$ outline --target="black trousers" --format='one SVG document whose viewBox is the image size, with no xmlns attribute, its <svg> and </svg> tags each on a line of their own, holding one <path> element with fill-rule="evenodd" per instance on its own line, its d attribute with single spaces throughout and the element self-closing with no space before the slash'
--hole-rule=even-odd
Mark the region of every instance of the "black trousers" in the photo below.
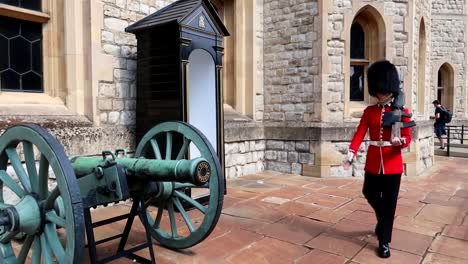
<svg viewBox="0 0 468 264">
<path fill-rule="evenodd" d="M 393 225 L 401 179 L 401 174 L 379 174 L 381 175 L 365 173 L 365 176 L 363 188 L 363 194 L 375 212 L 378 223 L 376 229 L 378 239 L 380 243 L 390 243 L 391 241 Z"/>
</svg>

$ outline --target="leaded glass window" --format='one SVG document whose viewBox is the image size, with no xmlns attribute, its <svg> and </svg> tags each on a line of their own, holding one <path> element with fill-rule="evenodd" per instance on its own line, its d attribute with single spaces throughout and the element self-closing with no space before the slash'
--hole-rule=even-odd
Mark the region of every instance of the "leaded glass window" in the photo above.
<svg viewBox="0 0 468 264">
<path fill-rule="evenodd" d="M 350 98 L 351 101 L 363 101 L 364 99 L 364 79 L 365 81 L 364 72 L 364 66 L 362 65 L 352 65 L 350 69 L 350 85 L 351 89 Z"/>
<path fill-rule="evenodd" d="M 0 90 L 41 92 L 43 89 L 43 74 L 42 51 L 42 24 L 17 19 L 3 16 L 0 16 Z M 27 1 L 15 1 L 20 3 L 26 3 Z M 5 0 L 0 1 L 7 2 Z"/>
<path fill-rule="evenodd" d="M 363 29 L 359 23 L 354 23 L 351 28 L 351 58 L 358 59 L 365 59 L 365 34 Z"/>
<path fill-rule="evenodd" d="M 37 11 L 41 11 L 41 0 L 0 0 L 0 3 L 19 7 L 27 9 L 29 9 Z"/>
<path fill-rule="evenodd" d="M 368 52 L 366 50 L 366 35 L 364 30 L 362 26 L 359 22 L 354 22 L 351 27 L 350 56 L 351 61 L 350 70 L 350 101 L 364 101 L 366 92 L 366 70 L 369 64 L 369 60 L 367 56 Z"/>
</svg>

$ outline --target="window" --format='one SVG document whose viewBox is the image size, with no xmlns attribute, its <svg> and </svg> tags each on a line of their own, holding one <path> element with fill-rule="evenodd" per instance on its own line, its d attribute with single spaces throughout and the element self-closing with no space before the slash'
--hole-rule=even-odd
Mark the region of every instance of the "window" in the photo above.
<svg viewBox="0 0 468 264">
<path fill-rule="evenodd" d="M 351 55 L 350 78 L 350 101 L 364 101 L 365 70 L 369 63 L 369 61 L 365 53 L 365 33 L 362 27 L 359 23 L 354 23 L 351 28 Z"/>
<path fill-rule="evenodd" d="M 0 91 L 33 92 L 43 92 L 43 67 L 42 44 L 42 23 L 48 21 L 48 16 L 36 11 L 41 11 L 41 1 L 37 0 L 0 0 Z"/>
<path fill-rule="evenodd" d="M 37 11 L 41 11 L 41 0 L 0 0 L 0 5 L 1 3 L 5 4 L 33 10 Z"/>
<path fill-rule="evenodd" d="M 350 35 L 349 80 L 349 101 L 357 103 L 351 105 L 351 109 L 355 109 L 358 111 L 359 107 L 362 107 L 362 103 L 370 103 L 371 100 L 367 92 L 367 69 L 372 62 L 385 58 L 385 29 L 383 20 L 379 12 L 371 6 L 364 6 L 357 14 L 353 20 L 350 30 Z"/>
</svg>

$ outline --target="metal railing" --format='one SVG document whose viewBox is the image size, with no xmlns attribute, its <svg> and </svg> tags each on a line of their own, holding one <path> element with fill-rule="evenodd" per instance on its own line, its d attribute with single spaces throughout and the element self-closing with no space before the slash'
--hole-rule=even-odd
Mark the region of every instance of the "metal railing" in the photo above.
<svg viewBox="0 0 468 264">
<path fill-rule="evenodd" d="M 446 142 L 447 152 L 447 156 L 450 156 L 450 153 L 451 143 L 456 144 L 457 144 L 458 140 L 460 143 L 458 144 L 462 145 L 468 145 L 464 143 L 464 139 L 468 139 L 468 135 L 464 133 L 468 133 L 468 132 L 464 125 L 454 126 L 456 125 L 447 125 L 446 128 L 447 135 Z"/>
</svg>

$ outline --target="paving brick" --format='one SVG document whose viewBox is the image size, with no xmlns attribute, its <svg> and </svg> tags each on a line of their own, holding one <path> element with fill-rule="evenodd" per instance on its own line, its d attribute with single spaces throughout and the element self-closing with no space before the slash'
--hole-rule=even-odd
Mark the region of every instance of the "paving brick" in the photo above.
<svg viewBox="0 0 468 264">
<path fill-rule="evenodd" d="M 293 263 L 295 259 L 297 259 L 303 256 L 309 252 L 309 250 L 303 247 L 274 239 L 269 238 L 265 238 L 250 245 L 226 258 L 227 262 L 233 264 L 239 264 L 243 263 L 248 264 L 254 263 L 259 264 L 276 264 Z M 226 249 L 227 252 L 235 252 L 230 249 Z M 216 252 L 220 249 L 216 248 Z"/>
<path fill-rule="evenodd" d="M 265 195 L 261 195 L 256 199 L 262 199 L 265 197 L 271 196 L 292 200 L 296 200 L 309 194 L 313 192 L 309 189 L 304 188 L 300 187 L 293 187 L 289 186 L 277 190 L 273 192 L 264 194 Z"/>
<path fill-rule="evenodd" d="M 217 227 L 219 226 L 227 230 L 236 229 L 234 228 L 248 230 L 254 232 L 259 229 L 266 225 L 267 223 L 265 222 L 253 219 L 239 217 L 222 214 L 218 222 Z"/>
<path fill-rule="evenodd" d="M 299 245 L 303 245 L 308 241 L 326 230 L 330 225 L 330 224 L 312 220 L 304 217 L 294 216 L 289 216 L 276 223 L 272 224 L 267 224 L 257 231 L 259 233 L 269 237 Z"/>
<path fill-rule="evenodd" d="M 379 258 L 376 254 L 376 246 L 368 245 L 359 252 L 352 260 L 353 261 L 362 264 L 419 264 L 423 257 L 416 255 L 401 251 L 397 250 L 391 250 L 391 257 L 386 259 Z"/>
<path fill-rule="evenodd" d="M 354 212 L 346 216 L 346 219 L 352 220 L 354 221 L 361 222 L 369 224 L 375 225 L 377 222 L 375 214 L 376 213 L 364 211 L 361 211 L 357 210 L 359 211 L 354 211 Z"/>
<path fill-rule="evenodd" d="M 437 233 L 441 232 L 445 224 L 441 223 L 423 220 L 416 219 L 408 217 L 402 217 L 400 216 L 395 218 L 394 224 L 394 228 L 397 228 L 401 230 L 404 230 L 416 233 L 431 236 L 435 236 Z"/>
<path fill-rule="evenodd" d="M 414 218 L 421 220 L 426 220 L 440 223 L 449 224 L 461 224 L 465 215 L 466 211 L 459 208 L 439 205 L 433 204 L 429 204 L 422 208 L 421 212 Z"/>
<path fill-rule="evenodd" d="M 262 240 L 263 236 L 255 233 L 238 229 L 234 229 L 222 236 L 212 240 L 204 242 L 193 247 L 189 250 L 192 252 L 192 257 L 197 255 L 197 260 L 201 262 L 198 263 L 218 263 L 220 262 L 234 252 L 240 251 L 245 248 L 248 248 L 255 244 L 255 242 Z M 180 263 L 188 263 L 186 262 L 177 262 Z"/>
<path fill-rule="evenodd" d="M 423 208 L 421 207 L 415 207 L 404 205 L 402 205 L 398 204 L 397 206 L 395 215 L 398 216 L 404 216 L 413 217 L 417 215 L 420 211 Z"/>
<path fill-rule="evenodd" d="M 443 255 L 439 254 L 432 253 L 428 253 L 425 257 L 421 264 L 466 264 L 468 260 Z"/>
<path fill-rule="evenodd" d="M 336 223 L 353 212 L 353 211 L 346 209 L 342 207 L 334 210 L 333 209 L 323 208 L 312 213 L 306 216 L 309 218 L 314 219 L 321 221 L 332 223 Z"/>
<path fill-rule="evenodd" d="M 278 210 L 285 212 L 289 214 L 301 216 L 307 216 L 316 211 L 320 210 L 320 207 L 313 205 L 301 203 L 295 201 L 291 201 L 281 205 Z"/>
<path fill-rule="evenodd" d="M 394 229 L 392 235 L 392 240 L 391 247 L 396 249 L 418 255 L 424 255 L 426 251 L 429 247 L 433 241 L 433 237 L 397 229 Z"/>
<path fill-rule="evenodd" d="M 366 244 L 365 242 L 356 239 L 352 239 L 347 237 L 328 234 L 324 233 L 313 239 L 306 244 L 307 247 L 310 247 L 315 249 L 319 249 L 330 253 L 334 253 L 345 257 L 350 259 L 356 255 Z"/>
<path fill-rule="evenodd" d="M 229 215 L 246 218 L 263 221 L 265 222 L 274 223 L 289 214 L 276 209 L 270 204 L 251 201 L 247 202 L 238 204 L 234 207 L 228 208 L 223 210 L 223 213 Z"/>
<path fill-rule="evenodd" d="M 444 229 L 442 233 L 442 235 L 449 237 L 465 240 L 468 240 L 468 226 L 463 225 L 461 226 L 451 225 L 447 225 Z"/>
<path fill-rule="evenodd" d="M 326 186 L 324 185 L 313 182 L 314 183 L 310 183 L 303 186 L 303 187 L 308 189 L 315 190 L 315 191 L 318 190 L 325 188 Z"/>
<path fill-rule="evenodd" d="M 464 198 L 468 198 L 468 189 L 460 189 L 462 190 L 458 190 L 455 194 L 455 196 L 461 197 Z"/>
<path fill-rule="evenodd" d="M 313 193 L 297 200 L 299 202 L 306 203 L 318 206 L 328 208 L 332 208 L 330 209 L 336 208 L 350 201 L 350 199 L 329 195 L 317 193 Z"/>
<path fill-rule="evenodd" d="M 361 211 L 374 212 L 372 208 L 365 199 L 354 199 L 354 200 L 340 207 L 339 209 L 347 209 L 353 211 L 359 210 Z"/>
<path fill-rule="evenodd" d="M 458 258 L 466 259 L 468 263 L 468 241 L 461 240 L 447 237 L 443 236 L 438 236 L 433 242 L 430 247 L 428 251 Z"/>
<path fill-rule="evenodd" d="M 370 236 L 374 234 L 374 230 L 375 226 L 374 224 L 370 224 L 363 222 L 359 222 L 351 220 L 344 218 L 339 222 L 332 227 L 326 232 L 329 233 L 344 236 L 361 240 L 367 240 Z"/>
<path fill-rule="evenodd" d="M 354 189 L 354 190 L 338 188 L 334 187 L 325 187 L 325 188 L 318 190 L 315 192 L 319 193 L 331 195 L 346 198 L 353 198 L 360 197 L 358 196 L 362 193 L 358 190 Z"/>
<path fill-rule="evenodd" d="M 329 253 L 318 249 L 315 249 L 303 257 L 299 259 L 294 262 L 296 264 L 308 264 L 312 263 L 329 264 L 343 264 L 347 262 L 349 260 L 344 257 L 339 255 Z"/>
</svg>

